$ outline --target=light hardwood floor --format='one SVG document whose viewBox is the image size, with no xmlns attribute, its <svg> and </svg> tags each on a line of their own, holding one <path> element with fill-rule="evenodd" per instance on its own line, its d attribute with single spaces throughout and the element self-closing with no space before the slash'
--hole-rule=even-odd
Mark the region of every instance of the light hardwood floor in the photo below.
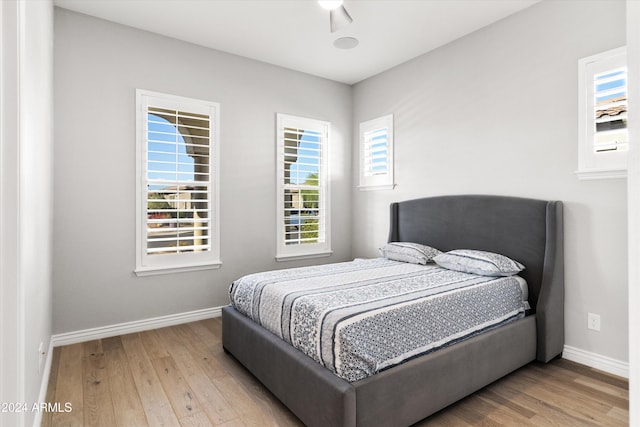
<svg viewBox="0 0 640 427">
<path fill-rule="evenodd" d="M 221 318 L 217 318 L 171 327 L 55 348 L 47 396 L 49 403 L 71 404 L 72 411 L 45 413 L 42 426 L 185 426 L 302 426 L 301 422 L 234 359 L 222 351 L 221 344 Z M 417 426 L 628 426 L 628 381 L 563 359 L 546 364 L 532 363 L 421 422 Z"/>
</svg>

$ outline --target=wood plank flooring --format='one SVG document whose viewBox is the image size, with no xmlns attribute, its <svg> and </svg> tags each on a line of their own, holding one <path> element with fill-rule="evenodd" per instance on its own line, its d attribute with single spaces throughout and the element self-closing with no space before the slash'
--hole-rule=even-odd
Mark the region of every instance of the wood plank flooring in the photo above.
<svg viewBox="0 0 640 427">
<path fill-rule="evenodd" d="M 301 422 L 231 356 L 224 353 L 221 346 L 221 317 L 171 327 L 55 348 L 47 396 L 48 403 L 59 403 L 62 409 L 67 401 L 73 406 L 70 412 L 49 412 L 44 415 L 42 426 L 122 426 L 126 427 L 163 426 L 201 427 L 212 426 L 234 427 L 247 426 L 302 426 Z M 626 379 L 607 374 L 566 360 L 556 360 L 548 364 L 532 363 L 415 425 L 420 427 L 439 426 L 628 426 L 628 383 Z"/>
</svg>

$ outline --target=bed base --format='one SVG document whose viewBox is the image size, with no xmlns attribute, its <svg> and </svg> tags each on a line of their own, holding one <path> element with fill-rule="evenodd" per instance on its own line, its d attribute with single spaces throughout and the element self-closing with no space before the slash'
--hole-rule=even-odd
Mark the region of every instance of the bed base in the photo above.
<svg viewBox="0 0 640 427">
<path fill-rule="evenodd" d="M 315 427 L 340 426 L 346 427 L 397 426 L 408 426 L 434 413 L 532 361 L 536 358 L 536 320 L 534 314 L 499 328 L 413 360 L 357 382 L 348 383 L 230 307 L 222 309 L 223 343 L 224 349 L 231 354 L 250 371 L 307 426 Z"/>
</svg>

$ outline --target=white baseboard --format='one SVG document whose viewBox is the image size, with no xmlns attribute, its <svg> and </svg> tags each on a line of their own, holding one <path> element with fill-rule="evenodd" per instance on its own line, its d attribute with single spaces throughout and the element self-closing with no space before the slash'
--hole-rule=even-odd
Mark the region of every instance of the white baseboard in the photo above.
<svg viewBox="0 0 640 427">
<path fill-rule="evenodd" d="M 612 374 L 627 378 L 629 378 L 629 363 L 621 361 L 594 353 L 583 350 L 573 347 L 564 345 L 564 348 L 562 357 L 568 360 L 573 361 Z"/>
<path fill-rule="evenodd" d="M 53 335 L 51 341 L 53 347 L 61 346 L 121 335 L 149 330 L 221 316 L 221 312 L 222 306 L 200 310 L 158 317 L 94 328 L 71 332 Z"/>
</svg>

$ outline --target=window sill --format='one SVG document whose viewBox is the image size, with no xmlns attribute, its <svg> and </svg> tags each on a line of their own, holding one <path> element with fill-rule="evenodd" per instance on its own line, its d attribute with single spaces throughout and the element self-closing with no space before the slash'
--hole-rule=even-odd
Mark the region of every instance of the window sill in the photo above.
<svg viewBox="0 0 640 427">
<path fill-rule="evenodd" d="M 219 269 L 222 265 L 222 261 L 216 261 L 203 264 L 197 264 L 178 266 L 164 266 L 142 267 L 136 268 L 134 271 L 137 277 L 141 277 L 187 272 L 215 269 Z"/>
<path fill-rule="evenodd" d="M 386 190 L 392 190 L 395 188 L 396 184 L 387 184 L 385 185 L 370 185 L 366 186 L 362 185 L 357 187 L 360 191 L 365 191 Z"/>
<path fill-rule="evenodd" d="M 311 253 L 303 254 L 281 255 L 277 255 L 275 258 L 277 262 L 290 261 L 308 259 L 324 257 L 329 257 L 334 252 L 330 250 L 328 251 Z"/>
<path fill-rule="evenodd" d="M 574 172 L 577 176 L 579 180 L 587 180 L 610 179 L 619 179 L 627 177 L 627 169 L 592 169 L 590 170 L 581 170 Z"/>
</svg>

